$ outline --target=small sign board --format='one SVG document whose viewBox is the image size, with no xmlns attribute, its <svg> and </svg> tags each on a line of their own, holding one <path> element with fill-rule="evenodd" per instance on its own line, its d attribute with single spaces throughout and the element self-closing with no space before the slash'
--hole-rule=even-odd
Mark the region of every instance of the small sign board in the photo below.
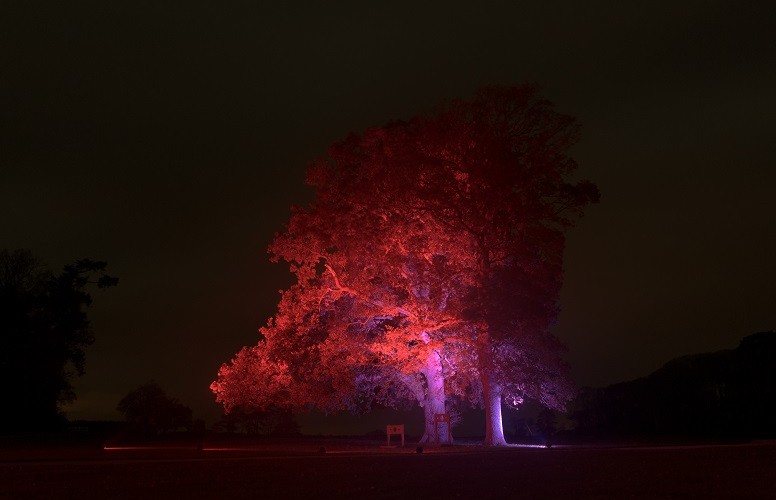
<svg viewBox="0 0 776 500">
<path fill-rule="evenodd" d="M 390 445 L 390 440 L 392 435 L 401 435 L 401 446 L 404 447 L 404 424 L 390 424 L 386 426 L 387 445 Z"/>
</svg>

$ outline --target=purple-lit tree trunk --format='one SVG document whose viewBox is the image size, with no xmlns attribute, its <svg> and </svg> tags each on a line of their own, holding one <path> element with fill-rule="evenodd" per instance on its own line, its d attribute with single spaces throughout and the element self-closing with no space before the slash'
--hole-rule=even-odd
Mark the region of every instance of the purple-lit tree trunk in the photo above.
<svg viewBox="0 0 776 500">
<path fill-rule="evenodd" d="M 484 446 L 502 446 L 507 445 L 503 432 L 503 425 L 501 407 L 501 401 L 502 391 L 500 385 L 488 374 L 484 370 L 481 374 L 481 379 L 483 390 L 483 397 L 485 408 L 486 430 L 484 442 Z"/>
<path fill-rule="evenodd" d="M 441 361 L 439 355 L 435 351 L 431 351 L 427 357 L 422 372 L 426 382 L 425 393 L 425 397 L 423 402 L 425 427 L 420 443 L 449 444 L 452 442 L 447 429 L 438 429 L 435 420 L 435 415 L 445 413 L 445 399 L 444 378 Z"/>
<path fill-rule="evenodd" d="M 481 333 L 481 342 L 478 353 L 480 380 L 482 387 L 482 394 L 485 411 L 485 433 L 484 446 L 507 446 L 503 433 L 503 425 L 501 407 L 502 390 L 493 373 L 494 361 L 491 346 L 492 340 L 486 326 Z"/>
</svg>

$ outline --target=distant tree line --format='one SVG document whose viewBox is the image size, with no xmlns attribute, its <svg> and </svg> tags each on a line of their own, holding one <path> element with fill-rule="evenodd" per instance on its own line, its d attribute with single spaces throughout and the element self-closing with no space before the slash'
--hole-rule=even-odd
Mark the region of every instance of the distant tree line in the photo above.
<svg viewBox="0 0 776 500">
<path fill-rule="evenodd" d="M 129 426 L 129 431 L 132 435 L 145 437 L 154 436 L 182 429 L 192 430 L 193 426 L 192 410 L 187 406 L 181 403 L 177 399 L 170 397 L 156 382 L 150 381 L 131 391 L 118 403 L 117 409 L 124 417 Z"/>
<path fill-rule="evenodd" d="M 744 338 L 736 349 L 691 355 L 675 359 L 647 377 L 602 388 L 582 390 L 576 401 L 572 416 L 577 422 L 576 433 L 598 436 L 676 436 L 705 438 L 709 437 L 743 439 L 776 437 L 776 363 L 776 331 L 756 333 Z"/>
<path fill-rule="evenodd" d="M 234 434 L 245 434 L 253 436 L 294 436 L 300 434 L 300 429 L 290 408 L 283 408 L 275 406 L 270 406 L 262 410 L 239 406 L 223 416 L 213 427 L 213 431 Z"/>
</svg>

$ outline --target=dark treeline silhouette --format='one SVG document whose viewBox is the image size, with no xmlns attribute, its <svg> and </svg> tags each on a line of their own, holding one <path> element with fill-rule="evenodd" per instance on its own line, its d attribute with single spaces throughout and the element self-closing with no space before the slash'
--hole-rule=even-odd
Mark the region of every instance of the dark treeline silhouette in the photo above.
<svg viewBox="0 0 776 500">
<path fill-rule="evenodd" d="M 594 436 L 672 436 L 676 437 L 748 439 L 776 437 L 774 422 L 776 405 L 776 332 L 771 331 L 754 334 L 744 338 L 736 349 L 684 356 L 673 360 L 647 377 L 602 388 L 581 390 L 572 416 L 577 422 L 576 433 Z"/>
<path fill-rule="evenodd" d="M 162 388 L 155 382 L 151 381 L 144 384 L 128 393 L 118 404 L 117 409 L 124 417 L 129 426 L 127 430 L 130 435 L 137 437 L 151 437 L 182 429 L 193 430 L 192 410 L 174 398 L 168 396 Z"/>
<path fill-rule="evenodd" d="M 253 436 L 281 436 L 285 437 L 300 435 L 300 430 L 291 409 L 271 406 L 264 410 L 247 409 L 242 406 L 238 406 L 229 413 L 223 416 L 213 427 L 213 431 L 231 434 L 245 434 Z"/>
<path fill-rule="evenodd" d="M 89 292 L 91 286 L 102 288 L 115 285 L 119 279 L 105 275 L 106 263 L 84 259 L 65 266 L 61 273 L 55 274 L 29 250 L 13 250 L 1 249 L 0 254 L 0 376 L 4 382 L 4 409 L 0 414 L 0 433 L 12 433 L 22 431 L 52 430 L 64 424 L 65 420 L 61 412 L 61 405 L 76 399 L 71 382 L 72 376 L 84 374 L 85 369 L 85 349 L 95 341 L 86 312 L 93 300 Z"/>
</svg>

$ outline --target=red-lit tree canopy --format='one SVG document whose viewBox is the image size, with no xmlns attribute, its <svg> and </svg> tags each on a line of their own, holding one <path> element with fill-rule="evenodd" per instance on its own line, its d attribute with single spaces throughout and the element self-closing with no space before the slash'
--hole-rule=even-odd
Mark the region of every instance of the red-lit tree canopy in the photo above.
<svg viewBox="0 0 776 500">
<path fill-rule="evenodd" d="M 316 200 L 306 209 L 295 209 L 285 232 L 277 235 L 269 250 L 275 260 L 288 261 L 298 283 L 283 295 L 278 313 L 262 331 L 263 338 L 257 347 L 244 349 L 230 365 L 224 365 L 212 387 L 227 410 L 236 405 L 263 406 L 269 403 L 293 405 L 314 404 L 324 408 L 364 408 L 375 402 L 394 405 L 413 398 L 425 409 L 427 441 L 447 439 L 436 435 L 433 418 L 455 400 L 484 405 L 486 413 L 486 444 L 504 444 L 500 407 L 503 399 L 516 406 L 526 396 L 558 409 L 573 395 L 561 357 L 561 346 L 548 331 L 557 314 L 557 300 L 562 278 L 563 234 L 587 204 L 597 200 L 598 191 L 590 182 L 570 183 L 567 179 L 577 166 L 566 154 L 577 134 L 572 118 L 559 114 L 530 87 L 484 87 L 469 101 L 448 101 L 426 115 L 372 129 L 331 146 L 328 157 L 314 163 L 308 171 L 308 183 L 316 188 Z"/>
</svg>

